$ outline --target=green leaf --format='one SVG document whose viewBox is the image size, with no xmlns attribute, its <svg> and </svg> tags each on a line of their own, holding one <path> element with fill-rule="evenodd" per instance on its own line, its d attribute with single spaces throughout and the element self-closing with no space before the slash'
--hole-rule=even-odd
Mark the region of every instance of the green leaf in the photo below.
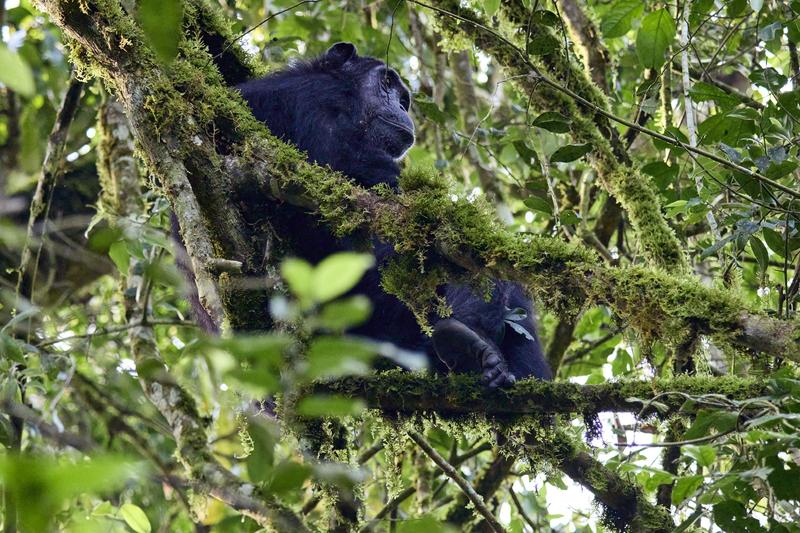
<svg viewBox="0 0 800 533">
<path fill-rule="evenodd" d="M 531 24 L 541 24 L 555 28 L 560 27 L 561 21 L 560 17 L 555 13 L 551 11 L 542 9 L 537 9 L 531 17 Z"/>
<path fill-rule="evenodd" d="M 798 166 L 797 161 L 788 159 L 777 163 L 772 162 L 766 171 L 766 176 L 771 179 L 779 179 L 790 174 L 796 170 Z"/>
<path fill-rule="evenodd" d="M 701 137 L 701 144 L 715 144 L 721 141 L 730 146 L 737 146 L 742 138 L 752 135 L 756 130 L 755 121 L 731 114 L 723 113 L 719 113 L 706 119 L 698 125 L 698 132 Z"/>
<path fill-rule="evenodd" d="M 0 360 L 5 360 L 19 362 L 19 363 L 23 362 L 23 351 L 20 342 L 0 331 Z"/>
<path fill-rule="evenodd" d="M 611 38 L 622 37 L 631 29 L 633 19 L 637 18 L 642 14 L 645 4 L 639 0 L 616 0 L 611 6 L 602 18 L 600 28 L 605 38 Z"/>
<path fill-rule="evenodd" d="M 364 401 L 359 399 L 348 398 L 341 396 L 326 396 L 321 395 L 304 398 L 298 403 L 297 409 L 297 413 L 303 416 L 312 417 L 335 417 L 356 416 L 360 414 L 366 409 L 366 405 Z"/>
<path fill-rule="evenodd" d="M 702 409 L 698 411 L 693 424 L 685 433 L 683 439 L 688 440 L 704 437 L 711 434 L 711 430 L 713 429 L 720 433 L 730 430 L 735 427 L 737 420 L 737 414 L 731 412 L 706 409 Z"/>
<path fill-rule="evenodd" d="M 562 224 L 567 224 L 574 225 L 580 223 L 580 216 L 571 209 L 568 209 L 563 211 L 559 214 L 559 218 Z"/>
<path fill-rule="evenodd" d="M 670 185 L 674 182 L 678 175 L 678 166 L 671 166 L 662 161 L 654 161 L 643 166 L 641 170 L 644 173 L 653 177 L 656 185 L 662 191 L 667 190 Z"/>
<path fill-rule="evenodd" d="M 117 241 L 110 246 L 108 253 L 117 268 L 122 274 L 127 275 L 130 263 L 130 255 L 125 241 Z"/>
<path fill-rule="evenodd" d="M 334 331 L 342 331 L 366 322 L 370 315 L 372 308 L 371 301 L 365 295 L 356 295 L 349 298 L 335 301 L 327 304 L 322 308 L 319 318 L 319 323 L 321 327 Z"/>
<path fill-rule="evenodd" d="M 315 301 L 322 303 L 329 301 L 345 293 L 355 286 L 363 276 L 374 264 L 374 255 L 350 252 L 341 252 L 329 256 L 319 263 L 314 270 L 311 281 L 311 294 Z"/>
<path fill-rule="evenodd" d="M 716 451 L 711 445 L 685 445 L 682 449 L 682 453 L 692 458 L 699 466 L 706 467 L 711 466 L 716 458 Z"/>
<path fill-rule="evenodd" d="M 729 533 L 756 532 L 764 531 L 758 520 L 752 517 L 749 512 L 742 503 L 734 500 L 726 500 L 713 506 L 713 515 L 716 525 L 724 531 Z"/>
<path fill-rule="evenodd" d="M 302 300 L 311 298 L 312 291 L 311 286 L 312 286 L 313 268 L 307 261 L 297 258 L 286 258 L 281 265 L 281 275 L 288 285 L 292 294 Z"/>
<path fill-rule="evenodd" d="M 498 10 L 500 6 L 500 0 L 484 0 L 483 3 L 484 7 L 484 11 L 486 15 L 490 17 L 494 15 Z"/>
<path fill-rule="evenodd" d="M 78 462 L 56 461 L 46 456 L 29 454 L 24 456 L 0 455 L 0 482 L 18 503 L 18 514 L 21 531 L 50 531 L 49 522 L 58 512 L 65 501 L 81 494 L 91 494 L 123 487 L 126 481 L 140 477 L 146 479 L 149 470 L 143 463 L 129 461 L 123 457 L 110 455 L 95 457 L 90 460 L 74 459 Z"/>
<path fill-rule="evenodd" d="M 20 55 L 12 51 L 4 44 L 0 41 L 0 82 L 20 94 L 27 97 L 32 97 L 35 92 L 35 85 L 33 75 L 30 68 Z"/>
<path fill-rule="evenodd" d="M 522 158 L 525 164 L 536 164 L 539 160 L 538 155 L 535 150 L 531 149 L 524 141 L 520 140 L 514 142 L 513 145 L 517 152 Z"/>
<path fill-rule="evenodd" d="M 703 483 L 704 477 L 701 475 L 694 475 L 677 479 L 673 488 L 672 497 L 672 504 L 676 506 L 695 493 L 695 492 Z"/>
<path fill-rule="evenodd" d="M 428 118 L 440 125 L 444 125 L 448 118 L 447 114 L 439 108 L 435 102 L 424 96 L 415 96 L 414 101 L 416 107 Z"/>
<path fill-rule="evenodd" d="M 697 102 L 713 101 L 721 106 L 725 108 L 733 107 L 740 103 L 740 99 L 736 96 L 726 92 L 718 87 L 705 82 L 700 81 L 695 83 L 692 87 L 690 94 L 693 100 Z"/>
<path fill-rule="evenodd" d="M 333 337 L 323 336 L 315 339 L 311 344 L 308 351 L 307 363 L 308 367 L 305 371 L 305 377 L 310 380 L 326 377 L 336 377 L 344 375 L 353 375 L 364 374 L 370 370 L 370 363 L 378 351 L 373 343 L 352 337 Z"/>
<path fill-rule="evenodd" d="M 530 209 L 544 213 L 548 215 L 552 215 L 552 211 L 553 207 L 552 203 L 541 197 L 537 196 L 530 196 L 523 201 L 524 205 Z"/>
<path fill-rule="evenodd" d="M 276 494 L 280 494 L 292 492 L 298 490 L 309 477 L 311 469 L 306 465 L 290 461 L 285 461 L 276 466 L 273 472 L 273 476 L 268 488 L 269 492 Z"/>
<path fill-rule="evenodd" d="M 558 149 L 551 155 L 550 160 L 552 162 L 570 162 L 581 158 L 592 150 L 592 145 L 588 143 L 586 144 L 572 144 L 564 146 Z"/>
<path fill-rule="evenodd" d="M 637 54 L 644 68 L 657 69 L 664 65 L 666 51 L 676 37 L 676 26 L 672 17 L 667 9 L 662 8 L 646 16 L 642 22 L 637 34 L 636 43 Z"/>
<path fill-rule="evenodd" d="M 754 257 L 758 260 L 759 268 L 760 272 L 765 272 L 768 266 L 769 260 L 769 254 L 766 247 L 759 238 L 755 236 L 751 236 L 749 240 Z"/>
<path fill-rule="evenodd" d="M 537 34 L 528 41 L 527 52 L 532 55 L 545 56 L 554 52 L 560 48 L 561 42 L 554 36 L 550 34 Z"/>
<path fill-rule="evenodd" d="M 181 0 L 139 0 L 138 18 L 146 38 L 151 45 L 158 59 L 164 63 L 169 63 L 177 56 L 179 39 L 181 35 L 181 24 L 183 13 Z"/>
<path fill-rule="evenodd" d="M 248 421 L 248 425 L 247 430 L 252 442 L 253 448 L 247 458 L 247 470 L 250 480 L 257 482 L 265 482 L 269 480 L 271 476 L 274 459 L 274 450 L 275 444 L 279 436 L 279 432 L 271 422 L 259 419 L 262 417 L 251 417 Z"/>
<path fill-rule="evenodd" d="M 762 234 L 766 243 L 775 254 L 783 258 L 784 256 L 786 246 L 784 237 L 778 232 L 770 228 L 764 227 L 762 229 Z"/>
<path fill-rule="evenodd" d="M 555 133 L 565 133 L 569 132 L 569 119 L 563 115 L 557 112 L 552 112 L 548 111 L 541 114 L 533 121 L 533 125 Z"/>
<path fill-rule="evenodd" d="M 148 518 L 142 509 L 134 504 L 127 503 L 120 506 L 120 512 L 121 516 L 129 527 L 136 533 L 150 533 L 151 529 L 151 526 Z"/>
<path fill-rule="evenodd" d="M 212 345 L 228 352 L 240 359 L 245 359 L 255 362 L 278 363 L 284 351 L 293 341 L 288 335 L 277 333 L 259 335 L 255 334 L 238 334 L 232 337 L 214 339 Z"/>
</svg>

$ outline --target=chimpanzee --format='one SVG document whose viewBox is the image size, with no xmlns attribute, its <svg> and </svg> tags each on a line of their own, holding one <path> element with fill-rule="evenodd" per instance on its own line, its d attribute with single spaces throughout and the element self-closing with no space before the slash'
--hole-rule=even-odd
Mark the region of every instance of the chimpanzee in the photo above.
<svg viewBox="0 0 800 533">
<path fill-rule="evenodd" d="M 284 70 L 237 86 L 256 118 L 264 122 L 273 134 L 306 152 L 309 160 L 341 172 L 365 187 L 382 183 L 397 189 L 400 170 L 398 162 L 414 142 L 414 125 L 409 115 L 410 93 L 396 72 L 378 59 L 360 56 L 352 43 L 336 43 L 325 53 L 311 61 L 295 63 Z M 464 285 L 447 285 L 441 289 L 453 312 L 450 318 L 435 317 L 433 336 L 429 337 L 422 332 L 411 312 L 395 297 L 384 292 L 380 285 L 380 275 L 377 267 L 370 270 L 353 292 L 367 295 L 373 303 L 373 314 L 369 321 L 351 332 L 394 343 L 405 349 L 425 351 L 438 371 L 482 372 L 483 381 L 491 387 L 506 386 L 528 376 L 551 379 L 551 371 L 543 356 L 535 327 L 531 302 L 519 285 L 503 281 L 496 281 L 489 302 Z M 331 253 L 352 248 L 346 240 L 337 240 L 320 222 L 316 216 L 296 207 L 274 203 L 268 216 L 277 234 L 290 241 L 290 252 L 311 262 L 317 262 Z M 390 244 L 375 241 L 376 264 L 381 266 L 394 253 Z M 511 327 L 507 324 L 508 311 L 521 308 L 527 315 Z"/>
</svg>

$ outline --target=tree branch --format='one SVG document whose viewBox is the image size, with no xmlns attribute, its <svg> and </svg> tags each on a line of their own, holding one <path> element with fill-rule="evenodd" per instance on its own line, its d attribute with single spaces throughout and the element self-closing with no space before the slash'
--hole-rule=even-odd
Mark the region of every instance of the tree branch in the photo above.
<svg viewBox="0 0 800 533">
<path fill-rule="evenodd" d="M 303 155 L 272 137 L 233 93 L 225 90 L 220 76 L 207 66 L 208 56 L 193 49 L 185 60 L 179 57 L 171 71 L 175 79 L 166 78 L 147 50 L 130 47 L 124 51 L 102 38 L 114 26 L 116 35 L 138 44 L 143 36 L 122 10 L 108 20 L 85 16 L 72 1 L 40 0 L 53 18 L 82 50 L 91 50 L 98 68 L 116 83 L 137 137 L 156 174 L 169 183 L 170 168 L 192 169 L 192 187 L 201 191 L 197 197 L 214 242 L 226 259 L 242 262 L 244 272 L 261 273 L 262 257 L 254 257 L 251 243 L 239 247 L 237 238 L 222 238 L 228 230 L 239 236 L 244 228 L 235 224 L 240 218 L 218 211 L 234 198 L 246 217 L 267 197 L 316 210 L 337 234 L 375 235 L 394 244 L 403 258 L 428 258 L 425 272 L 408 271 L 418 294 L 420 279 L 448 270 L 455 279 L 467 272 L 520 282 L 550 308 L 563 313 L 575 313 L 588 304 L 606 304 L 625 322 L 646 339 L 658 339 L 679 345 L 688 334 L 723 335 L 738 346 L 800 361 L 800 325 L 795 321 L 782 321 L 747 311 L 747 304 L 731 292 L 702 286 L 698 280 L 640 267 L 612 268 L 598 264 L 593 254 L 579 245 L 566 245 L 554 239 L 507 234 L 479 204 L 451 200 L 445 186 L 426 178 L 398 197 L 366 191 L 337 174 L 306 162 Z M 230 321 L 243 327 L 262 327 L 270 322 L 259 317 L 266 314 L 265 291 L 243 291 L 225 299 L 225 309 Z M 235 285 L 228 272 L 218 278 L 223 287 Z M 172 199 L 187 191 L 181 187 L 166 189 Z M 156 141 L 160 137 L 173 139 L 168 146 Z M 220 124 L 210 131 L 197 125 Z M 228 197 L 223 204 L 216 203 L 220 194 Z M 225 149 L 224 155 L 215 150 L 218 144 Z"/>
<path fill-rule="evenodd" d="M 59 108 L 54 125 L 50 134 L 40 176 L 37 185 L 29 210 L 26 242 L 22 250 L 17 282 L 16 293 L 20 295 L 23 283 L 33 260 L 33 271 L 30 276 L 30 297 L 33 302 L 39 258 L 43 244 L 43 236 L 47 229 L 46 223 L 41 226 L 42 236 L 36 240 L 35 229 L 40 220 L 46 221 L 51 203 L 53 191 L 62 173 L 63 158 L 68 138 L 69 128 L 77 112 L 83 89 L 83 83 L 77 79 L 73 72 Z M 33 255 L 34 241 L 38 241 L 35 259 Z"/>
<path fill-rule="evenodd" d="M 503 533 L 505 530 L 486 506 L 483 499 L 461 475 L 458 471 L 443 458 L 425 439 L 421 434 L 412 430 L 407 433 L 413 441 L 423 450 L 440 469 L 458 485 L 476 509 L 490 525 L 493 531 L 497 533 Z"/>
<path fill-rule="evenodd" d="M 559 433 L 552 439 L 537 440 L 529 435 L 526 443 L 530 451 L 540 458 L 544 458 L 550 461 L 573 480 L 588 489 L 603 506 L 605 510 L 605 517 L 618 531 L 631 531 L 653 533 L 664 533 L 673 531 L 675 526 L 667 509 L 649 502 L 645 496 L 636 485 L 624 479 L 595 459 L 588 453 L 578 448 L 566 435 Z"/>
<path fill-rule="evenodd" d="M 564 382 L 549 382 L 533 379 L 523 380 L 506 389 L 491 389 L 481 386 L 476 375 L 431 375 L 399 371 L 390 371 L 370 376 L 350 377 L 314 384 L 302 394 L 333 395 L 364 399 L 369 407 L 393 413 L 410 413 L 424 411 L 434 411 L 443 415 L 455 415 L 479 412 L 494 415 L 532 414 L 539 415 L 579 413 L 588 416 L 607 411 L 632 412 L 644 416 L 656 413 L 656 405 L 646 403 L 656 397 L 661 416 L 679 411 L 689 397 L 697 398 L 706 395 L 722 395 L 733 401 L 758 397 L 766 392 L 766 384 L 762 381 L 729 376 L 717 378 L 693 376 L 679 376 L 672 379 L 661 378 L 650 381 L 631 381 L 586 385 Z"/>
<path fill-rule="evenodd" d="M 503 13 L 520 29 L 516 37 L 506 37 L 495 30 L 472 10 L 465 8 L 456 0 L 433 0 L 428 3 L 412 0 L 415 4 L 433 9 L 444 28 L 449 32 L 466 35 L 504 67 L 538 111 L 557 111 L 570 118 L 570 130 L 574 142 L 591 144 L 590 161 L 605 189 L 617 199 L 626 212 L 638 236 L 644 252 L 649 261 L 663 267 L 680 270 L 685 266 L 685 258 L 679 242 L 663 216 L 658 196 L 650 181 L 639 174 L 611 121 L 614 116 L 609 113 L 607 99 L 601 90 L 587 78 L 586 70 L 569 58 L 567 51 L 563 49 L 533 60 L 514 40 L 541 38 L 557 39 L 545 24 L 530 24 L 530 12 L 518 0 L 503 0 Z M 543 71 L 554 77 L 543 76 Z"/>
</svg>

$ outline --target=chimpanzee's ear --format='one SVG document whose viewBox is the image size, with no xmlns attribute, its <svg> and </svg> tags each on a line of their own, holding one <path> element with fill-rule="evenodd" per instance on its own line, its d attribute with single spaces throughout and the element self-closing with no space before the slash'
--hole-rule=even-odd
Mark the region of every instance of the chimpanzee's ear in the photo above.
<svg viewBox="0 0 800 533">
<path fill-rule="evenodd" d="M 349 61 L 357 57 L 357 49 L 352 43 L 346 42 L 340 42 L 333 45 L 325 54 L 325 65 L 337 69 Z"/>
</svg>

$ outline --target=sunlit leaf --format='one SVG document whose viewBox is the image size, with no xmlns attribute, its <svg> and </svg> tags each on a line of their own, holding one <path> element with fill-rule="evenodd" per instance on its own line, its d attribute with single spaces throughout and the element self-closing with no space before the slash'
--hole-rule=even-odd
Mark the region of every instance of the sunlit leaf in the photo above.
<svg viewBox="0 0 800 533">
<path fill-rule="evenodd" d="M 294 491 L 300 488 L 306 480 L 310 477 L 311 469 L 306 465 L 292 461 L 283 461 L 274 468 L 271 480 L 268 486 L 268 491 L 274 494 L 281 494 Z"/>
<path fill-rule="evenodd" d="M 693 475 L 689 476 L 678 478 L 674 485 L 672 493 L 672 502 L 676 506 L 695 493 L 700 486 L 702 486 L 704 479 L 703 475 Z"/>
<path fill-rule="evenodd" d="M 312 284 L 313 268 L 307 261 L 297 258 L 287 258 L 281 264 L 281 275 L 288 285 L 291 292 L 298 298 L 310 298 L 312 293 Z"/>
<path fill-rule="evenodd" d="M 499 8 L 500 4 L 500 0 L 483 0 L 484 10 L 487 16 L 492 16 L 496 13 Z"/>
<path fill-rule="evenodd" d="M 8 49 L 6 45 L 0 42 L 0 82 L 15 91 L 24 96 L 29 97 L 33 96 L 35 92 L 35 85 L 33 75 L 29 66 L 22 58 L 19 54 Z"/>
<path fill-rule="evenodd" d="M 676 35 L 676 25 L 670 13 L 665 7 L 651 13 L 645 17 L 637 33 L 636 44 L 636 52 L 643 66 L 647 68 L 656 69 L 661 67 L 666 59 L 666 51 L 675 39 Z"/>
<path fill-rule="evenodd" d="M 130 263 L 130 255 L 125 241 L 118 241 L 110 245 L 108 253 L 120 273 L 127 275 Z"/>
<path fill-rule="evenodd" d="M 179 38 L 182 36 L 180 31 L 183 12 L 181 0 L 139 0 L 138 9 L 138 17 L 146 38 L 161 62 L 170 63 L 177 55 Z"/>
<path fill-rule="evenodd" d="M 602 17 L 600 27 L 602 33 L 605 38 L 623 37 L 632 27 L 632 21 L 640 16 L 644 9 L 645 4 L 638 0 L 615 0 Z"/>
<path fill-rule="evenodd" d="M 370 254 L 365 254 L 350 252 L 340 252 L 327 257 L 314 268 L 311 281 L 311 295 L 317 302 L 327 302 L 345 293 L 354 287 L 363 276 L 374 264 L 374 257 Z"/>
<path fill-rule="evenodd" d="M 350 337 L 319 337 L 313 341 L 308 350 L 307 363 L 308 367 L 305 372 L 306 379 L 317 379 L 323 377 L 335 377 L 344 375 L 363 374 L 369 371 L 371 361 L 377 353 L 377 349 L 373 343 Z"/>
<path fill-rule="evenodd" d="M 127 503 L 120 506 L 120 512 L 121 516 L 127 525 L 136 533 L 150 533 L 151 527 L 148 517 L 141 508 L 133 504 Z"/>
<path fill-rule="evenodd" d="M 341 331 L 361 324 L 369 318 L 372 308 L 369 298 L 363 295 L 356 295 L 349 298 L 331 302 L 325 305 L 322 309 L 319 316 L 319 322 L 321 327 L 334 331 Z"/>
</svg>

